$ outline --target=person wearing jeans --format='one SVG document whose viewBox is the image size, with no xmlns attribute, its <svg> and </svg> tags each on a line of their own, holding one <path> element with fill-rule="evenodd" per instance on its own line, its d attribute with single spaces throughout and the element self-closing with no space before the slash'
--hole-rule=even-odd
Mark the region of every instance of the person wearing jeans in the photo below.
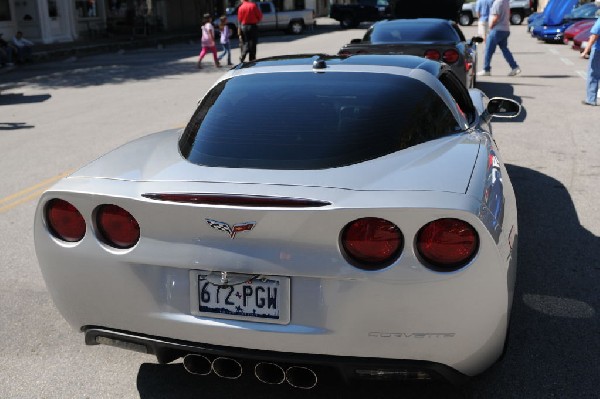
<svg viewBox="0 0 600 399">
<path fill-rule="evenodd" d="M 581 58 L 589 58 L 589 64 L 586 82 L 586 99 L 581 102 L 585 105 L 590 105 L 594 106 L 598 105 L 597 100 L 600 78 L 600 40 L 598 40 L 600 35 L 600 19 L 597 19 L 590 32 L 591 32 L 590 38 L 584 50 L 581 54 Z"/>
<path fill-rule="evenodd" d="M 520 73 L 521 71 L 512 54 L 508 47 L 508 38 L 510 35 L 510 9 L 509 0 L 494 0 L 490 10 L 489 23 L 490 31 L 486 43 L 484 59 L 484 70 L 478 73 L 478 75 L 487 76 L 491 76 L 491 60 L 497 46 L 500 48 L 504 57 L 511 69 L 508 76 L 514 76 Z"/>
</svg>

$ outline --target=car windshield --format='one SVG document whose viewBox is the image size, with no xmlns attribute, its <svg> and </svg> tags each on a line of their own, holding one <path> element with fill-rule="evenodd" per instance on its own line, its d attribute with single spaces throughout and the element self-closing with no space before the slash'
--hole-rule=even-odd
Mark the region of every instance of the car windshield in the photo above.
<svg viewBox="0 0 600 399">
<path fill-rule="evenodd" d="M 409 77 L 378 73 L 353 73 L 339 72 L 309 73 L 276 73 L 239 76 L 219 83 L 203 99 L 180 139 L 180 152 L 191 162 L 206 166 L 240 168 L 277 169 L 321 169 L 349 165 L 380 157 L 424 142 L 458 132 L 458 124 L 451 111 L 438 95 L 422 82 Z"/>
<path fill-rule="evenodd" d="M 573 18 L 594 18 L 596 15 L 596 13 L 600 7 L 591 3 L 589 3 L 576 8 L 571 13 L 565 16 L 566 19 Z"/>
<path fill-rule="evenodd" d="M 446 23 L 429 22 L 420 20 L 407 20 L 402 22 L 396 21 L 389 23 L 382 23 L 374 25 L 374 27 L 366 33 L 364 40 L 376 44 L 392 43 L 411 42 L 433 42 L 446 41 L 459 42 L 460 38 L 452 26 Z"/>
</svg>

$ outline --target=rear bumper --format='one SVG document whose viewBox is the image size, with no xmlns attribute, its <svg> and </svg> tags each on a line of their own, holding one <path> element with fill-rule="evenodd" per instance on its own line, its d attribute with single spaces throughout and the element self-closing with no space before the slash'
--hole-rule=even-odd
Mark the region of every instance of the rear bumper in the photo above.
<svg viewBox="0 0 600 399">
<path fill-rule="evenodd" d="M 259 362 L 269 362 L 283 364 L 306 366 L 323 371 L 336 372 L 346 381 L 357 379 L 386 380 L 442 380 L 457 385 L 463 384 L 468 381 L 469 377 L 446 365 L 428 361 L 354 357 L 308 354 L 247 349 L 234 347 L 220 346 L 148 336 L 140 334 L 97 327 L 87 326 L 82 328 L 85 334 L 85 341 L 87 345 L 96 345 L 103 344 L 144 353 L 155 355 L 160 363 L 167 363 L 189 354 L 199 354 L 213 358 L 220 357 L 227 357 L 235 359 L 246 366 L 252 367 Z"/>
</svg>

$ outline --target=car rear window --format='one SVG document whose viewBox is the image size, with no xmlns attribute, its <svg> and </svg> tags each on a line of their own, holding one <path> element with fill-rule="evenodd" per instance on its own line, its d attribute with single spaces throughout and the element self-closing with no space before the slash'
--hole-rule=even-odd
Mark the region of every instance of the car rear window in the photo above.
<svg viewBox="0 0 600 399">
<path fill-rule="evenodd" d="M 456 42 L 460 40 L 458 35 L 451 25 L 444 23 L 431 23 L 420 20 L 408 20 L 400 22 L 384 23 L 377 24 L 365 34 L 364 40 L 376 44 L 407 42 L 424 42 L 449 41 Z"/>
<path fill-rule="evenodd" d="M 344 166 L 374 159 L 431 140 L 454 133 L 458 130 L 458 124 L 448 107 L 434 91 L 420 81 L 408 77 L 379 73 L 310 72 L 306 73 L 278 73 L 245 75 L 226 80 L 213 87 L 201 102 L 180 139 L 180 151 L 185 158 L 196 164 L 217 167 L 272 169 L 320 169 Z"/>
</svg>

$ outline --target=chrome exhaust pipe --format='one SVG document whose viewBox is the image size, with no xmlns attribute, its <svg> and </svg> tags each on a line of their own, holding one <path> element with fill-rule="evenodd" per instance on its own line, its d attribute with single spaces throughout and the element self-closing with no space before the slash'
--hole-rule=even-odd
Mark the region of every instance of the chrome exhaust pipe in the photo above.
<svg viewBox="0 0 600 399">
<path fill-rule="evenodd" d="M 237 360 L 229 358 L 221 357 L 217 357 L 212 363 L 212 369 L 216 375 L 223 378 L 232 379 L 237 379 L 241 377 L 243 371 L 241 364 Z"/>
<path fill-rule="evenodd" d="M 316 386 L 318 381 L 316 373 L 312 370 L 306 367 L 296 366 L 291 366 L 285 371 L 286 380 L 290 386 L 297 388 L 304 389 L 311 389 Z"/>
<path fill-rule="evenodd" d="M 267 384 L 278 385 L 283 383 L 286 381 L 286 377 L 284 369 L 280 366 L 273 363 L 269 363 L 261 362 L 256 364 L 254 371 L 256 378 L 261 382 Z"/>
<path fill-rule="evenodd" d="M 212 369 L 212 363 L 210 359 L 205 356 L 201 355 L 193 354 L 189 354 L 184 357 L 183 362 L 184 367 L 188 372 L 192 374 L 205 376 L 210 374 Z"/>
</svg>

